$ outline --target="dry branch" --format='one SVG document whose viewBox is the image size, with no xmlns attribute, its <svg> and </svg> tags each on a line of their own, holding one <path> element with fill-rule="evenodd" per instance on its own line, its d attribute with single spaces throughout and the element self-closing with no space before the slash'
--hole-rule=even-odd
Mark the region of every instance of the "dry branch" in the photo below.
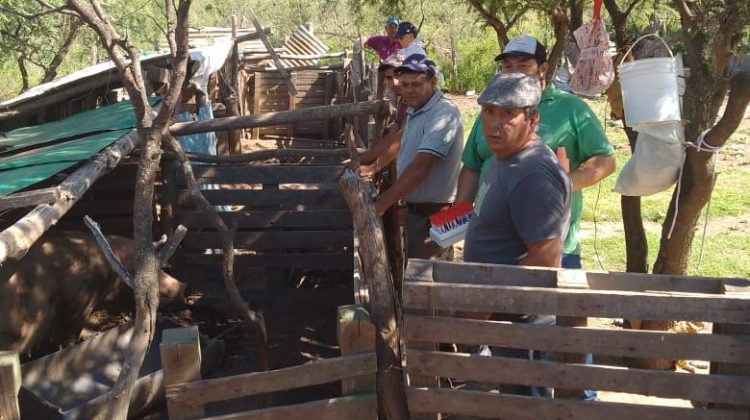
<svg viewBox="0 0 750 420">
<path fill-rule="evenodd" d="M 94 236 L 96 241 L 103 253 L 106 259 L 118 275 L 131 289 L 135 289 L 134 279 L 116 255 L 101 229 L 100 225 L 87 215 L 84 218 L 84 223 L 91 231 Z"/>
<path fill-rule="evenodd" d="M 158 248 L 157 255 L 159 262 L 159 267 L 164 267 L 169 259 L 173 255 L 177 248 L 184 238 L 188 231 L 186 227 L 182 225 L 178 225 L 173 234 L 165 244 Z"/>
</svg>

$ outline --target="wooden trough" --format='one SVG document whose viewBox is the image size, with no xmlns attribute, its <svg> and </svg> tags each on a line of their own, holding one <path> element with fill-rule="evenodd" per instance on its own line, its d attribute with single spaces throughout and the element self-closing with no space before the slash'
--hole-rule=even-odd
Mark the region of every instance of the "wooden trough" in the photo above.
<svg viewBox="0 0 750 420">
<path fill-rule="evenodd" d="M 407 395 L 410 413 L 421 418 L 440 418 L 438 413 L 508 419 L 595 418 L 622 419 L 747 419 L 750 412 L 750 294 L 750 284 L 747 280 L 523 268 L 511 266 L 410 260 L 404 282 L 403 301 L 405 312 L 403 334 L 406 342 L 405 363 L 410 380 Z M 704 321 L 713 323 L 713 334 L 693 334 L 652 331 L 586 328 L 585 322 L 571 322 L 571 317 Z M 694 407 L 635 404 L 560 398 L 558 391 L 591 389 L 691 401 Z M 606 363 L 616 358 L 656 358 L 701 360 L 711 362 L 710 375 L 626 368 Z M 437 343 L 455 343 L 468 346 L 484 344 L 501 348 L 531 349 L 554 353 L 553 360 L 533 360 L 438 351 Z M 509 384 L 555 388 L 555 398 L 540 398 L 443 387 L 449 378 L 454 381 L 471 381 L 489 384 Z M 557 315 L 557 325 L 535 325 L 512 322 L 484 321 L 452 317 L 454 311 L 487 311 L 496 313 Z M 585 365 L 580 362 L 584 353 L 594 353 L 594 365 Z"/>
</svg>

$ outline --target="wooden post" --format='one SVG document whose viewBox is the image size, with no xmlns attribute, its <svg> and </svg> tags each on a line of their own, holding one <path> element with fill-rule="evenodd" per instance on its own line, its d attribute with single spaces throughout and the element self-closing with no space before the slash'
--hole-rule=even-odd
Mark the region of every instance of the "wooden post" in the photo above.
<svg viewBox="0 0 750 420">
<path fill-rule="evenodd" d="M 13 351 L 0 351 L 0 419 L 5 420 L 20 420 L 20 412 L 18 402 L 18 395 L 22 383 L 19 358 L 17 352 Z"/>
<path fill-rule="evenodd" d="M 239 70 L 240 66 L 238 50 L 238 44 L 234 42 L 231 55 L 229 62 L 230 68 L 230 75 L 229 80 L 232 93 L 226 100 L 226 116 L 231 117 L 240 115 L 239 110 L 240 87 L 239 86 Z M 242 130 L 230 130 L 228 134 L 229 154 L 242 154 L 241 146 Z M 232 17 L 232 38 L 236 40 L 237 36 L 237 18 L 234 14 Z"/>
<path fill-rule="evenodd" d="M 260 99 L 261 95 L 260 92 L 262 88 L 262 72 L 257 72 L 257 70 L 254 74 L 254 83 L 253 106 L 253 115 L 260 115 Z M 251 139 L 259 139 L 259 127 L 253 127 L 251 131 Z"/>
<path fill-rule="evenodd" d="M 337 337 L 342 356 L 366 353 L 373 353 L 375 349 L 375 327 L 367 310 L 360 304 L 338 306 Z M 375 392 L 375 377 L 371 373 L 342 380 L 342 396 L 371 393 Z"/>
<path fill-rule="evenodd" d="M 376 383 L 379 408 L 385 419 L 398 420 L 409 418 L 403 379 L 399 327 L 401 319 L 398 301 L 392 281 L 385 251 L 385 244 L 382 231 L 382 225 L 376 213 L 364 182 L 351 168 L 347 168 L 339 181 L 339 186 L 353 216 L 354 226 L 359 238 L 359 249 L 364 270 L 362 274 L 370 294 L 370 310 L 377 330 L 376 341 L 377 368 Z"/>
<path fill-rule="evenodd" d="M 718 374 L 723 375 L 729 375 L 750 376 L 750 360 L 743 364 L 729 363 L 718 363 L 712 362 L 710 365 L 710 374 L 714 375 Z M 724 334 L 728 335 L 750 337 L 750 324 L 722 324 L 714 323 L 712 331 L 713 334 Z M 736 286 L 725 282 L 723 286 L 724 294 L 730 297 L 735 296 L 739 297 L 742 296 L 746 298 L 750 295 L 750 287 L 744 286 Z M 745 410 L 750 416 L 750 407 L 746 406 L 736 406 L 725 404 L 716 404 L 712 406 L 716 408 L 726 409 Z"/>
<path fill-rule="evenodd" d="M 284 67 L 262 28 L 257 18 L 254 14 L 252 10 L 248 8 L 247 11 L 252 21 L 255 28 L 267 50 L 270 54 L 277 69 L 285 81 L 290 94 L 296 96 L 297 92 L 296 88 L 287 71 Z"/>
<path fill-rule="evenodd" d="M 569 269 L 563 269 L 557 272 L 557 288 L 580 289 L 587 289 L 586 275 L 585 271 Z M 556 323 L 558 326 L 573 327 L 586 327 L 588 318 L 584 317 L 572 317 L 556 316 Z M 555 388 L 554 394 L 554 398 L 558 399 L 562 398 L 575 399 L 581 399 L 583 395 L 583 389 L 571 389 Z M 572 353 L 554 353 L 554 359 L 561 362 L 572 363 L 585 363 L 585 355 Z"/>
<path fill-rule="evenodd" d="M 167 405 L 170 420 L 174 420 L 200 418 L 205 416 L 203 404 L 199 401 L 192 401 L 183 399 L 178 395 L 174 395 L 171 388 L 177 385 L 201 379 L 200 369 L 201 365 L 201 356 L 198 327 L 194 326 L 181 328 L 167 329 L 163 331 L 160 351 L 162 366 L 164 374 L 164 386 L 166 391 Z"/>
</svg>

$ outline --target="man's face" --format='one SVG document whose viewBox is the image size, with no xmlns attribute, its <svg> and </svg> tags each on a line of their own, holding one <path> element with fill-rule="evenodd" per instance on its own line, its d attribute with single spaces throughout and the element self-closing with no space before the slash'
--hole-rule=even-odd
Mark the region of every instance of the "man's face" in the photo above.
<svg viewBox="0 0 750 420">
<path fill-rule="evenodd" d="M 398 26 L 394 24 L 386 24 L 385 27 L 385 31 L 388 37 L 390 38 L 394 38 L 397 30 Z"/>
<path fill-rule="evenodd" d="M 522 73 L 528 76 L 537 77 L 541 80 L 545 80 L 546 73 L 548 67 L 547 62 L 539 65 L 535 59 L 509 55 L 503 58 L 500 62 L 502 74 L 518 73 Z"/>
<path fill-rule="evenodd" d="M 490 149 L 494 152 L 497 157 L 504 159 L 523 149 L 534 137 L 534 131 L 539 119 L 539 113 L 528 116 L 524 108 L 503 108 L 489 105 L 482 107 L 482 113 L 483 131 Z"/>
<path fill-rule="evenodd" d="M 425 73 L 420 73 L 406 72 L 398 75 L 398 83 L 400 84 L 402 100 L 409 106 L 416 109 L 420 108 L 431 98 L 436 86 L 436 77 L 428 78 Z"/>
<path fill-rule="evenodd" d="M 405 34 L 399 38 L 398 39 L 398 43 L 402 46 L 400 47 L 405 48 L 411 44 L 414 38 L 414 34 L 408 33 L 406 34 Z"/>
<path fill-rule="evenodd" d="M 395 67 L 388 67 L 384 72 L 384 81 L 387 87 L 398 95 L 401 95 L 401 89 L 399 81 L 399 78 L 395 76 L 394 71 L 395 73 Z"/>
</svg>

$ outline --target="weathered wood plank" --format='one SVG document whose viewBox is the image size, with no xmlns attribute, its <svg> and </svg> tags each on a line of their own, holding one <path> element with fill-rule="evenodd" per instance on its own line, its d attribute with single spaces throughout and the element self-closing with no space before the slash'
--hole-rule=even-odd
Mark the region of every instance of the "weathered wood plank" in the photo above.
<svg viewBox="0 0 750 420">
<path fill-rule="evenodd" d="M 40 204 L 47 204 L 56 202 L 60 197 L 60 192 L 58 187 L 50 187 L 36 190 L 19 192 L 4 197 L 0 196 L 0 211 L 16 208 L 25 207 L 36 206 Z"/>
<path fill-rule="evenodd" d="M 447 284 L 420 282 L 414 282 L 405 284 L 404 293 L 404 304 L 405 308 L 457 311 L 472 311 L 545 314 L 568 316 L 577 316 L 650 319 L 659 320 L 699 320 L 709 322 L 738 323 L 739 324 L 750 323 L 750 299 L 735 299 L 717 295 L 693 295 L 662 292 L 658 295 L 651 293 L 613 291 L 575 290 L 528 287 L 495 286 L 460 284 Z"/>
<path fill-rule="evenodd" d="M 464 263 L 411 259 L 407 268 L 406 277 L 416 279 L 428 270 L 432 272 L 436 282 L 451 283 L 460 283 L 467 282 L 475 284 L 554 287 L 557 269 L 474 263 Z M 635 273 L 587 271 L 586 283 L 590 289 L 633 291 L 645 292 L 650 291 L 721 294 L 723 283 L 728 281 L 736 283 L 749 283 L 744 279 L 723 279 L 719 278 Z"/>
<path fill-rule="evenodd" d="M 254 232 L 239 231 L 234 236 L 234 249 L 241 249 L 265 250 L 274 249 L 296 249 L 353 246 L 353 230 L 331 230 L 278 231 L 267 230 Z M 221 248 L 221 242 L 219 234 L 207 232 L 189 232 L 183 243 L 183 247 L 188 250 L 193 249 Z"/>
<path fill-rule="evenodd" d="M 337 312 L 337 341 L 343 356 L 366 353 L 373 353 L 375 349 L 375 327 L 369 314 L 361 304 L 339 306 Z M 360 376 L 341 380 L 341 395 L 349 395 L 369 393 L 375 392 L 375 374 L 367 374 Z"/>
<path fill-rule="evenodd" d="M 747 418 L 745 413 L 726 410 L 704 410 L 688 408 L 656 406 L 616 403 L 536 398 L 471 391 L 452 390 L 448 389 L 410 388 L 407 392 L 410 412 L 438 412 L 480 417 L 522 420 L 557 419 L 658 420 L 670 419 L 691 420 L 738 420 Z"/>
<path fill-rule="evenodd" d="M 711 365 L 710 375 L 714 375 L 719 374 L 744 376 L 745 378 L 750 377 L 750 358 L 746 358 L 743 362 L 737 363 L 716 363 Z M 749 343 L 745 346 L 750 348 L 750 325 L 727 324 L 715 323 L 713 326 L 713 334 L 727 334 L 734 338 L 743 339 Z M 725 284 L 723 288 L 723 293 L 728 296 L 747 297 L 749 288 L 730 284 Z M 718 408 L 735 408 L 730 405 L 719 405 Z M 745 406 L 750 406 L 750 397 L 748 397 Z M 746 408 L 746 412 L 750 418 L 750 408 Z"/>
<path fill-rule="evenodd" d="M 304 206 L 305 210 L 309 209 L 342 209 L 346 208 L 345 202 L 339 191 L 331 189 L 305 190 L 232 190 L 203 190 L 202 192 L 212 205 L 241 205 L 250 206 L 250 209 L 266 206 L 278 207 L 278 210 L 291 210 L 296 209 L 300 206 Z M 183 190 L 178 193 L 178 205 L 186 206 L 187 193 Z"/>
<path fill-rule="evenodd" d="M 576 364 L 497 357 L 478 357 L 467 354 L 410 350 L 408 354 L 407 372 L 417 374 L 453 378 L 461 380 L 495 383 L 542 386 L 569 389 L 593 389 L 637 394 L 667 398 L 675 398 L 705 402 L 741 404 L 750 406 L 750 377 L 726 375 L 700 375 L 667 371 L 640 370 L 609 366 Z"/>
<path fill-rule="evenodd" d="M 195 166 L 193 169 L 196 180 L 200 183 L 280 183 L 336 183 L 343 172 L 343 167 L 339 165 L 306 165 L 284 164 L 266 164 L 262 165 L 233 165 L 211 166 Z M 180 178 L 179 182 L 182 186 L 184 181 Z"/>
<path fill-rule="evenodd" d="M 219 212 L 219 216 L 229 225 L 236 225 L 239 229 L 256 228 L 308 228 L 313 226 L 319 229 L 348 229 L 352 228 L 352 219 L 349 210 L 307 210 L 301 211 L 291 210 L 265 211 L 261 210 L 255 211 Z M 205 217 L 202 212 L 185 210 L 179 216 L 179 223 L 189 227 L 203 229 L 214 227 Z"/>
<path fill-rule="evenodd" d="M 657 357 L 740 363 L 750 362 L 750 339 L 736 336 L 715 334 L 683 334 L 657 331 L 590 329 L 524 324 L 505 322 L 410 315 L 405 315 L 404 332 L 407 341 L 453 342 L 463 344 L 484 344 L 517 348 L 529 348 L 538 350 L 580 353 L 592 353 L 599 355 L 648 358 Z"/>
<path fill-rule="evenodd" d="M 314 270 L 351 270 L 353 267 L 352 252 L 342 252 L 340 253 L 315 253 L 293 254 L 288 253 L 260 254 L 241 254 L 235 256 L 235 264 L 238 266 L 248 266 L 278 268 L 300 268 Z M 202 265 L 215 265 L 221 263 L 221 255 L 217 254 L 211 255 L 190 253 L 186 252 L 185 257 L 191 264 Z"/>
<path fill-rule="evenodd" d="M 0 351 L 0 419 L 6 420 L 20 420 L 20 413 L 18 401 L 18 394 L 22 385 L 20 364 L 19 360 L 18 353 L 14 351 Z"/>
<path fill-rule="evenodd" d="M 286 390 L 327 383 L 367 373 L 375 373 L 376 363 L 374 352 L 365 354 L 325 359 L 297 366 L 265 372 L 257 372 L 180 384 L 167 387 L 166 392 L 168 398 L 176 398 L 205 403 Z"/>
<path fill-rule="evenodd" d="M 343 419 L 368 419 L 377 418 L 378 411 L 376 398 L 374 394 L 333 398 L 305 403 L 271 408 L 206 418 L 206 420 L 320 420 Z"/>
<path fill-rule="evenodd" d="M 199 380 L 201 376 L 201 353 L 197 326 L 168 329 L 163 331 L 160 347 L 161 361 L 164 373 L 164 386 L 167 387 Z M 167 406 L 170 419 L 175 420 L 193 419 L 205 416 L 203 404 L 187 399 L 167 397 Z"/>
</svg>

